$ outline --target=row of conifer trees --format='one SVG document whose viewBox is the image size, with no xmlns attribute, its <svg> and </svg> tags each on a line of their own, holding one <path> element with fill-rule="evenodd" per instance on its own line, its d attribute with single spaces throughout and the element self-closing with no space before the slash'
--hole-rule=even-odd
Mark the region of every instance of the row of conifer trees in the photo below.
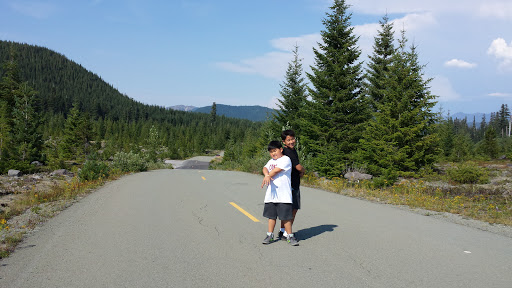
<svg viewBox="0 0 512 288">
<path fill-rule="evenodd" d="M 303 159 L 308 161 L 309 169 L 329 178 L 338 177 L 350 169 L 358 169 L 393 180 L 398 176 L 431 168 L 434 163 L 441 160 L 460 161 L 478 158 L 492 158 L 511 151 L 510 139 L 505 133 L 510 115 L 507 105 L 503 105 L 498 113 L 494 113 L 489 122 L 483 118 L 478 128 L 473 119 L 473 127 L 469 127 L 466 120 L 462 126 L 448 115 L 433 110 L 437 104 L 435 95 L 431 94 L 429 84 L 432 79 L 426 78 L 423 72 L 424 65 L 420 64 L 417 47 L 409 44 L 404 31 L 401 31 L 399 39 L 395 39 L 393 24 L 386 15 L 380 22 L 380 28 L 374 40 L 373 51 L 365 67 L 361 59 L 361 53 L 350 20 L 349 6 L 342 0 L 336 0 L 323 20 L 325 29 L 321 31 L 322 41 L 318 48 L 314 48 L 315 62 L 305 80 L 297 46 L 294 50 L 294 59 L 290 62 L 280 91 L 279 110 L 274 118 L 263 128 L 274 132 L 266 134 L 275 138 L 283 127 L 293 128 L 297 134 Z"/>
</svg>

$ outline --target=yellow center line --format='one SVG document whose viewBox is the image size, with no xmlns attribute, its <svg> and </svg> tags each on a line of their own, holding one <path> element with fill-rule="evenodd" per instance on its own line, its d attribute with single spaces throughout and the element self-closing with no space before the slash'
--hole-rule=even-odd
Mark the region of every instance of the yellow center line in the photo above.
<svg viewBox="0 0 512 288">
<path fill-rule="evenodd" d="M 229 202 L 230 204 L 241 212 L 253 221 L 256 222 L 260 222 L 259 220 L 250 214 L 233 202 Z"/>
</svg>

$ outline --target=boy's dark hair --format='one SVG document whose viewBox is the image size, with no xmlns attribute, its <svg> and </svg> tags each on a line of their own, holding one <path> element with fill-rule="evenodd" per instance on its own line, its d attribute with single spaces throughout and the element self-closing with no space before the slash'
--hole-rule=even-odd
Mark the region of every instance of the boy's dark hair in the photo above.
<svg viewBox="0 0 512 288">
<path fill-rule="evenodd" d="M 281 149 L 282 147 L 281 142 L 277 141 L 271 141 L 268 145 L 268 151 L 270 151 L 274 149 Z"/>
<path fill-rule="evenodd" d="M 285 140 L 287 136 L 290 136 L 295 137 L 295 133 L 294 131 L 289 129 L 290 130 L 284 130 L 281 135 L 281 137 L 283 141 Z"/>
</svg>

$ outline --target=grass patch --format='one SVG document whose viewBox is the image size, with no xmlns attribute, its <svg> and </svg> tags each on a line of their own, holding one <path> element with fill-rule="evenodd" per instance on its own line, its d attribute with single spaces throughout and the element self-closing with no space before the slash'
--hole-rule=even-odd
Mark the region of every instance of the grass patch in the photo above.
<svg viewBox="0 0 512 288">
<path fill-rule="evenodd" d="M 7 257 L 13 252 L 15 248 L 23 239 L 23 237 L 24 233 L 20 232 L 19 232 L 12 235 L 6 237 L 1 241 L 0 242 L 0 259 Z"/>
<path fill-rule="evenodd" d="M 388 187 L 378 189 L 374 189 L 371 181 L 364 181 L 357 183 L 352 183 L 344 179 L 334 178 L 330 180 L 317 178 L 311 175 L 306 175 L 303 179 L 302 183 L 306 186 L 325 190 L 348 196 L 366 199 L 396 205 L 404 205 L 414 208 L 420 208 L 433 211 L 442 212 L 447 212 L 460 215 L 494 224 L 501 224 L 512 226 L 512 205 L 509 198 L 502 195 L 504 191 L 501 189 L 488 189 L 475 185 L 459 186 L 443 188 L 432 186 L 423 181 L 408 181 Z"/>
</svg>

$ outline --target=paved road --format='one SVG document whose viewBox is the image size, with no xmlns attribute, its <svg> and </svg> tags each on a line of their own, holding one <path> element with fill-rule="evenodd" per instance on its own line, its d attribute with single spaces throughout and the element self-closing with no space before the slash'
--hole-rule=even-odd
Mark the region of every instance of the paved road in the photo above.
<svg viewBox="0 0 512 288">
<path fill-rule="evenodd" d="M 392 207 L 350 198 L 314 189 L 302 188 L 303 208 L 298 214 L 294 230 L 298 232 L 300 247 L 291 247 L 282 240 L 266 246 L 261 244 L 268 226 L 262 217 L 264 190 L 260 188 L 261 177 L 244 173 L 206 170 L 175 169 L 146 172 L 124 177 L 103 187 L 52 219 L 26 240 L 12 256 L 0 262 L 0 287 L 248 287 L 500 287 L 512 287 L 512 239 Z M 262 222 L 255 222 L 235 208 L 231 201 Z"/>
<path fill-rule="evenodd" d="M 204 170 L 208 169 L 209 165 L 209 162 L 215 157 L 211 156 L 199 156 L 186 160 L 170 160 L 170 162 L 176 170 L 177 169 L 189 169 Z"/>
</svg>

